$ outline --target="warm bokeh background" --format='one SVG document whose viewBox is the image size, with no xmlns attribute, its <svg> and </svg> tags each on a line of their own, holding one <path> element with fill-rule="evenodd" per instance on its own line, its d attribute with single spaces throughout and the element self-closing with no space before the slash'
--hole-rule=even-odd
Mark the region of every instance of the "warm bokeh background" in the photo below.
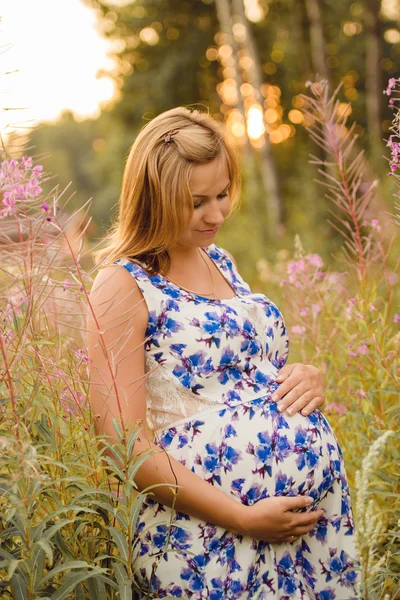
<svg viewBox="0 0 400 600">
<path fill-rule="evenodd" d="M 47 171 L 55 175 L 61 190 L 72 181 L 69 192 L 76 192 L 69 205 L 71 211 L 91 197 L 93 224 L 89 232 L 93 243 L 103 236 L 115 211 L 125 157 L 139 129 L 154 116 L 177 105 L 199 105 L 227 122 L 241 148 L 244 182 L 241 210 L 225 227 L 216 241 L 233 252 L 247 279 L 256 284 L 256 262 L 262 255 L 273 261 L 279 248 L 292 248 L 294 234 L 299 233 L 307 250 L 318 252 L 328 261 L 343 242 L 329 222 L 329 203 L 324 197 L 324 190 L 315 182 L 316 166 L 308 164 L 310 152 L 322 155 L 308 139 L 300 94 L 307 92 L 305 82 L 319 74 L 330 81 L 332 90 L 342 81 L 339 110 L 350 112 L 349 123 L 356 119 L 360 147 L 364 147 L 369 163 L 368 178 L 381 180 L 374 199 L 374 217 L 394 211 L 393 184 L 387 177 L 387 149 L 382 138 L 388 137 L 392 115 L 382 92 L 389 77 L 397 76 L 400 56 L 400 7 L 395 0 L 354 1 L 350 0 L 232 0 L 144 0 L 128 1 L 84 0 L 38 0 L 34 3 L 18 0 L 3 5 L 2 36 L 14 46 L 2 55 L 3 63 L 20 70 L 13 106 L 31 106 L 31 112 L 5 112 L 7 123 L 37 124 L 29 139 L 30 153 L 47 155 L 42 161 Z"/>
</svg>

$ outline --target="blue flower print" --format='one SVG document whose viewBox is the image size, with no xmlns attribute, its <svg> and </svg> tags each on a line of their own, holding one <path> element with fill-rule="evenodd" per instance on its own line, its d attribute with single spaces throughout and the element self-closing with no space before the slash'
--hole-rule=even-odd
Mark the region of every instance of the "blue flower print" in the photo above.
<svg viewBox="0 0 400 600">
<path fill-rule="evenodd" d="M 193 393 L 198 393 L 198 390 L 204 387 L 202 384 L 196 382 L 196 377 L 206 376 L 213 371 L 212 359 L 210 356 L 208 359 L 206 353 L 202 351 L 186 356 L 182 353 L 185 347 L 184 343 L 171 346 L 173 354 L 180 359 L 181 363 L 175 366 L 172 372 L 186 388 L 190 388 Z"/>
<path fill-rule="evenodd" d="M 218 380 L 221 384 L 225 385 L 229 380 L 235 381 L 239 381 L 241 378 L 241 370 L 239 366 L 240 360 L 239 356 L 228 346 L 223 350 L 221 357 L 220 363 L 216 370 L 219 374 L 218 376 Z"/>
<path fill-rule="evenodd" d="M 220 460 L 223 467 L 225 473 L 233 470 L 233 466 L 238 464 L 238 461 L 241 459 L 242 455 L 241 451 L 236 449 L 232 446 L 229 445 L 224 442 L 223 441 L 219 448 L 220 452 Z"/>
<path fill-rule="evenodd" d="M 200 573 L 195 572 L 191 567 L 182 570 L 180 575 L 181 579 L 188 582 L 188 588 L 191 592 L 202 591 L 205 587 L 204 580 L 203 582 L 204 577 L 202 577 Z"/>
<path fill-rule="evenodd" d="M 153 541 L 158 549 L 163 549 L 170 529 L 170 539 L 171 545 L 175 548 L 179 550 L 188 550 L 191 546 L 190 542 L 192 535 L 180 527 L 173 525 L 169 527 L 166 525 L 158 525 L 156 528 L 156 532 L 153 536 Z"/>
<path fill-rule="evenodd" d="M 255 328 L 249 319 L 245 318 L 243 322 L 243 327 L 242 332 L 243 340 L 241 344 L 241 352 L 246 353 L 246 358 L 253 356 L 259 352 L 261 348 L 261 345 L 258 339 L 256 339 L 258 335 Z"/>
<path fill-rule="evenodd" d="M 232 316 L 237 313 L 230 307 L 224 306 L 226 307 L 222 307 L 222 312 L 210 311 L 204 313 L 206 318 L 203 322 L 196 318 L 191 319 L 190 324 L 204 332 L 206 337 L 197 338 L 196 341 L 205 343 L 210 348 L 214 342 L 214 345 L 219 349 L 223 335 L 226 339 L 234 337 L 240 333 L 240 329 L 237 320 Z"/>
<path fill-rule="evenodd" d="M 305 430 L 303 427 L 299 426 L 296 428 L 295 445 L 295 453 L 299 455 L 296 461 L 299 470 L 302 470 L 306 466 L 310 469 L 314 468 L 318 461 L 318 453 L 311 447 L 313 440 L 312 432 Z"/>
<path fill-rule="evenodd" d="M 289 552 L 285 552 L 282 557 L 277 566 L 278 580 L 278 584 L 279 588 L 286 594 L 290 596 L 292 594 L 296 591 L 297 587 L 296 579 L 294 575 L 295 573 L 294 563 L 292 558 Z"/>
<path fill-rule="evenodd" d="M 248 442 L 247 452 L 255 457 L 257 464 L 261 462 L 261 467 L 257 468 L 251 472 L 253 473 L 258 473 L 264 478 L 266 471 L 270 477 L 272 475 L 272 471 L 270 463 L 272 462 L 272 457 L 271 438 L 267 432 L 261 432 L 256 435 L 260 442 L 260 444 L 254 446 L 252 442 Z"/>
<path fill-rule="evenodd" d="M 159 338 L 162 337 L 163 339 L 172 337 L 173 334 L 180 331 L 184 328 L 183 324 L 171 318 L 168 313 L 171 311 L 179 311 L 179 306 L 172 300 L 166 300 L 168 301 L 163 301 L 160 312 L 150 311 L 146 333 L 145 349 L 150 349 L 152 345 L 160 348 L 160 343 Z"/>
<path fill-rule="evenodd" d="M 285 473 L 277 472 L 275 480 L 275 495 L 280 496 L 280 495 L 291 496 L 296 495 L 294 478 L 291 476 L 288 477 Z"/>
</svg>

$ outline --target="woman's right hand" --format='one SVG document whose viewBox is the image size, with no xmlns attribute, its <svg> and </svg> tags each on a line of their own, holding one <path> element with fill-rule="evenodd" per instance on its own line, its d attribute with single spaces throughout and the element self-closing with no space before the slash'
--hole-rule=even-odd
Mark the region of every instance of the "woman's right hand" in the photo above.
<svg viewBox="0 0 400 600">
<path fill-rule="evenodd" d="M 324 515 L 324 511 L 320 509 L 307 512 L 293 512 L 293 511 L 310 506 L 307 496 L 277 496 L 264 499 L 259 501 L 253 505 L 249 506 L 242 505 L 241 514 L 239 518 L 239 533 L 256 539 L 260 539 L 269 543 L 280 543 L 289 542 L 310 532 L 315 526 L 318 520 Z"/>
</svg>

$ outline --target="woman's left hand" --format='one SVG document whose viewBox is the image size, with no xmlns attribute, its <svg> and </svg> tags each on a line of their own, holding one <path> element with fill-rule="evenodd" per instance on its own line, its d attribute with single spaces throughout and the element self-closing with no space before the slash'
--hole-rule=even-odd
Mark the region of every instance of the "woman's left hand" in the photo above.
<svg viewBox="0 0 400 600">
<path fill-rule="evenodd" d="M 278 402 L 278 409 L 281 413 L 286 410 L 289 415 L 292 415 L 299 411 L 306 416 L 324 404 L 325 400 L 325 376 L 321 371 L 312 365 L 307 365 L 300 363 L 294 363 L 292 364 L 286 364 L 278 373 L 276 380 L 278 383 L 282 382 L 272 396 L 272 400 Z"/>
</svg>

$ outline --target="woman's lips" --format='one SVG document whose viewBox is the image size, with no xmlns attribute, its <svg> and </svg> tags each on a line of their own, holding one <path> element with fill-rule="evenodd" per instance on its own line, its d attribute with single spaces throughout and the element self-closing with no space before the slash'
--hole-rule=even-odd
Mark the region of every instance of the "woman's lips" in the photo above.
<svg viewBox="0 0 400 600">
<path fill-rule="evenodd" d="M 197 230 L 204 235 L 213 235 L 217 232 L 219 228 L 218 227 L 214 229 L 204 230 Z"/>
</svg>

